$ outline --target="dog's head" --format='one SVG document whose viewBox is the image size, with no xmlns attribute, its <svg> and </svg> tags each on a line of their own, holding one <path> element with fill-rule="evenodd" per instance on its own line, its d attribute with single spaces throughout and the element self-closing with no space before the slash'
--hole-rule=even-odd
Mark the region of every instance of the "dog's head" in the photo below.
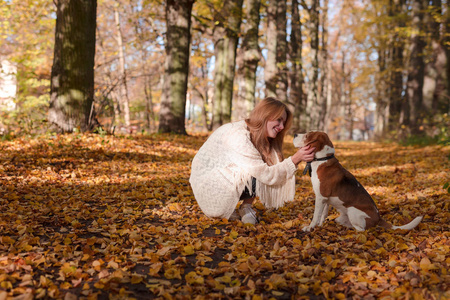
<svg viewBox="0 0 450 300">
<path fill-rule="evenodd" d="M 295 134 L 294 137 L 293 143 L 295 147 L 300 148 L 310 145 L 310 146 L 315 148 L 315 154 L 316 158 L 323 157 L 327 156 L 327 154 L 334 154 L 334 147 L 328 135 L 324 132 L 317 131 L 313 131 L 305 134 Z"/>
</svg>

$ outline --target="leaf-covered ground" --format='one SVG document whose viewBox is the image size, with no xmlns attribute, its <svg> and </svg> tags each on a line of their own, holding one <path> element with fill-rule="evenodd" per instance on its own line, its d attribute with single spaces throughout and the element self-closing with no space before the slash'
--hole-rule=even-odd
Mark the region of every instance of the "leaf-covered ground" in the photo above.
<svg viewBox="0 0 450 300">
<path fill-rule="evenodd" d="M 189 185 L 190 162 L 206 136 L 179 137 L 174 135 L 123 137 L 73 134 L 0 143 L 0 299 L 191 299 L 329 299 L 377 299 L 381 298 L 430 299 L 450 299 L 449 194 L 442 187 L 450 178 L 449 146 L 405 147 L 396 144 L 336 142 L 337 157 L 344 166 L 355 175 L 373 197 L 383 217 L 395 225 L 405 224 L 418 215 L 425 215 L 423 222 L 411 232 L 385 230 L 377 227 L 362 233 L 344 228 L 332 220 L 338 216 L 333 209 L 324 226 L 306 234 L 300 230 L 313 217 L 314 197 L 309 178 L 297 172 L 296 200 L 277 210 L 266 211 L 259 202 L 256 206 L 262 221 L 256 226 L 205 217 L 198 208 Z M 287 143 L 286 154 L 293 153 L 294 147 Z"/>
</svg>

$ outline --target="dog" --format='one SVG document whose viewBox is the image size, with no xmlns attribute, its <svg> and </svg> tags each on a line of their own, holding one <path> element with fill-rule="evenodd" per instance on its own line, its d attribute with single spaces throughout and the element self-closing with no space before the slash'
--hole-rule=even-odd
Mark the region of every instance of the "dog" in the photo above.
<svg viewBox="0 0 450 300">
<path fill-rule="evenodd" d="M 382 219 L 375 203 L 372 198 L 362 185 L 358 182 L 354 176 L 342 166 L 334 155 L 335 151 L 333 144 L 326 133 L 318 131 L 302 134 L 295 134 L 293 142 L 295 147 L 300 148 L 310 145 L 315 148 L 315 157 L 313 161 L 307 163 L 305 168 L 303 174 L 310 173 L 312 184 L 316 196 L 315 203 L 315 209 L 312 221 L 309 225 L 304 227 L 303 231 L 311 231 L 314 227 L 322 225 L 327 217 L 330 204 L 341 214 L 335 221 L 344 226 L 360 231 L 364 231 L 369 228 L 377 225 L 387 229 L 399 229 L 410 230 L 416 227 L 422 220 L 423 216 L 417 217 L 408 224 L 401 226 L 394 226 Z"/>
</svg>

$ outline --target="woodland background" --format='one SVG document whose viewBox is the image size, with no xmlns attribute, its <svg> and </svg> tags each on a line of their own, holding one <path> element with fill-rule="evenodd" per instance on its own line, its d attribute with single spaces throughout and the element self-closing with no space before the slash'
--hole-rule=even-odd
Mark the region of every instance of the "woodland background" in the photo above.
<svg viewBox="0 0 450 300">
<path fill-rule="evenodd" d="M 95 128 L 112 133 L 209 131 L 229 121 L 244 118 L 257 101 L 267 96 L 275 96 L 289 105 L 295 113 L 294 130 L 326 129 L 333 139 L 349 139 L 429 137 L 434 140 L 448 140 L 450 99 L 449 94 L 449 13 L 447 0 L 342 1 L 324 0 L 296 1 L 136 1 L 89 1 L 82 5 L 75 1 L 9 0 L 1 3 L 0 31 L 1 82 L 1 129 L 4 137 L 53 131 L 91 130 Z"/>
</svg>

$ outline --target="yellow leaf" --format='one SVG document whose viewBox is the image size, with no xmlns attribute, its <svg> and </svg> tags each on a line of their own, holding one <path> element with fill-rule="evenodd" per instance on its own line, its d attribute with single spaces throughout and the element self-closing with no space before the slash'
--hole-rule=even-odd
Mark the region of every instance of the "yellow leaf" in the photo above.
<svg viewBox="0 0 450 300">
<path fill-rule="evenodd" d="M 119 267 L 118 263 L 115 263 L 117 262 L 111 260 L 111 261 L 108 262 L 108 267 L 110 267 L 116 269 Z"/>
<path fill-rule="evenodd" d="M 180 279 L 181 281 L 181 277 L 180 270 L 174 267 L 168 269 L 164 272 L 164 276 L 168 279 Z"/>
<path fill-rule="evenodd" d="M 283 224 L 286 229 L 289 229 L 293 227 L 293 221 L 291 220 L 287 222 L 286 222 Z"/>
<path fill-rule="evenodd" d="M 8 236 L 4 236 L 0 237 L 1 242 L 4 244 L 14 244 L 15 242 L 15 240 Z"/>
<path fill-rule="evenodd" d="M 236 239 L 238 236 L 239 235 L 238 232 L 237 232 L 233 230 L 231 230 L 230 235 L 231 238 Z"/>
<path fill-rule="evenodd" d="M 192 271 L 185 276 L 185 279 L 187 283 L 192 285 L 196 284 L 200 285 L 204 285 L 204 278 L 198 275 L 196 272 Z"/>
<path fill-rule="evenodd" d="M 355 278 L 355 274 L 351 272 L 346 272 L 345 274 L 344 272 L 343 279 L 343 283 L 345 283 L 351 281 Z"/>
<path fill-rule="evenodd" d="M 378 274 L 374 271 L 371 270 L 367 272 L 367 274 L 368 278 L 372 278 L 376 276 Z"/>
<path fill-rule="evenodd" d="M 133 274 L 131 278 L 131 283 L 133 284 L 137 284 L 142 282 L 143 281 L 143 277 L 139 275 Z"/>
<path fill-rule="evenodd" d="M 69 289 L 73 286 L 68 282 L 63 282 L 60 286 L 61 289 Z"/>
<path fill-rule="evenodd" d="M 157 251 L 157 253 L 158 255 L 163 256 L 167 254 L 172 248 L 171 246 L 166 246 L 162 248 Z"/>
<path fill-rule="evenodd" d="M 157 262 L 157 263 L 152 264 L 149 271 L 149 275 L 153 276 L 157 276 L 157 275 L 161 269 L 163 265 L 161 262 Z"/>
<path fill-rule="evenodd" d="M 221 277 L 217 277 L 215 280 L 222 283 L 230 283 L 232 280 L 230 276 L 226 275 L 225 275 Z"/>
<path fill-rule="evenodd" d="M 195 252 L 194 247 L 192 245 L 188 245 L 183 247 L 183 251 L 180 253 L 185 256 L 193 255 Z"/>
</svg>

